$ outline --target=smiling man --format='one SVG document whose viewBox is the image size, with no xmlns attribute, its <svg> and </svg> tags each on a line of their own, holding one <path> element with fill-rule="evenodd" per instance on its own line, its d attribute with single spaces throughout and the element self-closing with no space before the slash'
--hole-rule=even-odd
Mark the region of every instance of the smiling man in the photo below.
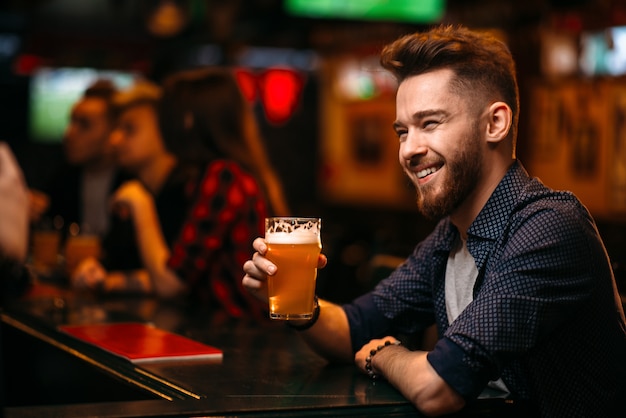
<svg viewBox="0 0 626 418">
<path fill-rule="evenodd" d="M 568 417 L 577 416 L 616 416 L 626 395 L 626 326 L 608 257 L 590 214 L 572 193 L 550 190 L 538 180 L 530 177 L 515 156 L 519 103 L 514 61 L 507 47 L 497 39 L 459 27 L 444 26 L 400 38 L 382 51 L 381 64 L 398 78 L 394 128 L 399 139 L 399 162 L 416 189 L 420 213 L 439 222 L 431 234 L 417 245 L 411 257 L 370 292 L 343 306 L 321 300 L 315 320 L 291 323 L 316 351 L 332 361 L 352 361 L 368 375 L 387 379 L 425 415 L 442 415 L 467 408 L 488 386 L 508 399 L 509 412 L 530 416 Z M 255 256 L 244 264 L 244 285 L 260 298 L 266 298 L 266 277 L 279 269 L 264 257 L 267 247 L 262 238 L 254 242 Z M 400 336 L 417 333 L 436 323 L 439 339 L 430 352 L 399 344 Z M 319 267 L 326 265 L 325 256 L 320 256 Z"/>
</svg>

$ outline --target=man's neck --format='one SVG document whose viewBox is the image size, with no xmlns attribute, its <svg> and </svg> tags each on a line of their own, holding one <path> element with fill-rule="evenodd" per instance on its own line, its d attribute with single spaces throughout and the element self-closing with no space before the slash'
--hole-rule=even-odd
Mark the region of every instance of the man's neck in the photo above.
<svg viewBox="0 0 626 418">
<path fill-rule="evenodd" d="M 91 174 L 97 174 L 103 172 L 109 171 L 113 169 L 115 165 L 112 159 L 102 159 L 100 160 L 91 162 L 82 166 L 83 172 Z"/>
<path fill-rule="evenodd" d="M 480 180 L 478 185 L 474 190 L 456 210 L 451 214 L 450 219 L 452 223 L 456 226 L 463 240 L 467 239 L 467 231 L 487 202 L 498 185 L 502 180 L 511 166 L 515 162 L 512 159 L 509 164 L 501 164 L 489 171 L 484 178 Z"/>
</svg>

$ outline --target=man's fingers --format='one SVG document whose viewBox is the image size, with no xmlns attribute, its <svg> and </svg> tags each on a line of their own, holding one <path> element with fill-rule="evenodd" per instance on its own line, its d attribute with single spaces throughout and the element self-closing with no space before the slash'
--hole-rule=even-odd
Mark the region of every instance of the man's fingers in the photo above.
<svg viewBox="0 0 626 418">
<path fill-rule="evenodd" d="M 276 271 L 276 266 L 272 263 L 266 258 L 258 252 L 255 252 L 252 258 L 252 262 L 256 268 L 256 271 L 260 272 L 264 275 L 273 275 Z"/>
<path fill-rule="evenodd" d="M 253 247 L 259 254 L 264 255 L 267 251 L 267 246 L 265 240 L 261 237 L 257 237 L 253 242 Z"/>
</svg>

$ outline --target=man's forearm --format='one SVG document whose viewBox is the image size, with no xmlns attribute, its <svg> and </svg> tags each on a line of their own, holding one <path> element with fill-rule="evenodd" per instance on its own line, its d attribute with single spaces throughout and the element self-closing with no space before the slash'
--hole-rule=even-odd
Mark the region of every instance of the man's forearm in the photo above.
<svg viewBox="0 0 626 418">
<path fill-rule="evenodd" d="M 456 392 L 440 377 L 427 360 L 427 351 L 410 351 L 401 346 L 391 346 L 385 348 L 371 358 L 371 362 L 375 370 L 380 373 L 410 401 L 422 412 L 434 416 L 459 411 L 465 404 L 464 399 Z"/>
<path fill-rule="evenodd" d="M 344 311 L 340 306 L 324 300 L 320 300 L 320 314 L 318 319 L 314 326 L 305 331 L 301 331 L 301 335 L 313 350 L 323 357 L 330 361 L 334 362 L 353 363 L 353 356 L 348 319 Z"/>
</svg>

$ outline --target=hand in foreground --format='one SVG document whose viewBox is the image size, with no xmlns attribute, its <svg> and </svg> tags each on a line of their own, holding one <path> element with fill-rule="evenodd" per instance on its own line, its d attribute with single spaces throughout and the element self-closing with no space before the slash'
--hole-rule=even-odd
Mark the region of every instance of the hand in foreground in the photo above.
<svg viewBox="0 0 626 418">
<path fill-rule="evenodd" d="M 260 237 L 253 242 L 253 247 L 256 251 L 253 255 L 252 259 L 245 262 L 243 268 L 245 275 L 242 281 L 243 286 L 251 293 L 260 300 L 264 302 L 268 302 L 267 285 L 267 277 L 276 273 L 277 267 L 265 257 L 267 250 L 267 245 L 264 239 Z M 320 254 L 317 267 L 319 269 L 324 268 L 327 263 L 327 259 L 324 254 Z"/>
<path fill-rule="evenodd" d="M 71 284 L 75 289 L 86 290 L 100 290 L 105 282 L 107 276 L 107 272 L 97 259 L 92 256 L 81 261 L 71 275 Z"/>
<path fill-rule="evenodd" d="M 28 246 L 28 232 L 29 220 L 28 216 L 29 198 L 22 172 L 8 145 L 0 142 L 0 254 L 9 258 L 21 261 L 26 257 Z"/>
<path fill-rule="evenodd" d="M 375 339 L 364 345 L 355 355 L 355 364 L 363 373 L 370 375 L 378 375 L 380 373 L 372 368 L 371 361 L 372 357 L 380 351 L 389 349 L 386 345 L 399 345 L 400 343 L 396 338 L 390 336 L 380 339 Z"/>
</svg>

